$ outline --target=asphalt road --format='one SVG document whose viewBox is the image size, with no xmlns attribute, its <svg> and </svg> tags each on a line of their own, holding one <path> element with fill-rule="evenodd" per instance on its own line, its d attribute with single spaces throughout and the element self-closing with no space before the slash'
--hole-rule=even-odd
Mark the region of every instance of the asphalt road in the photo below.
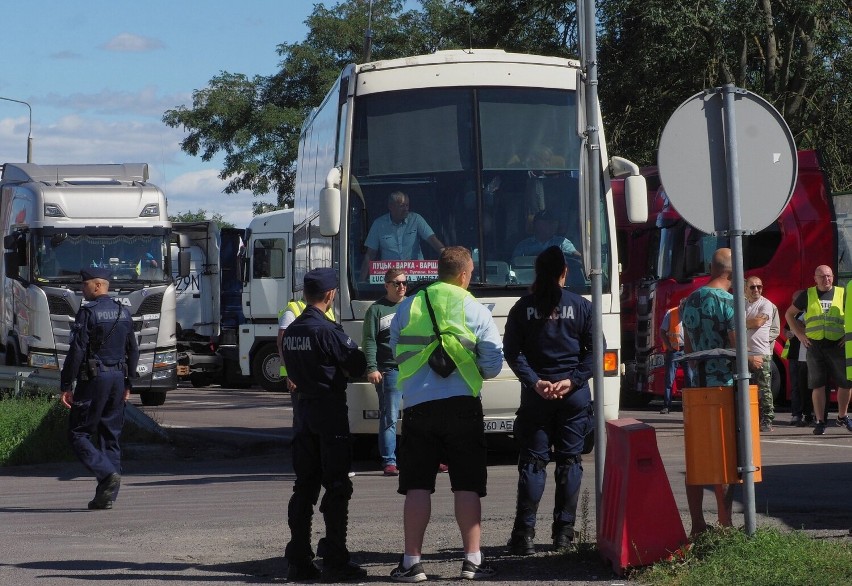
<svg viewBox="0 0 852 586">
<path fill-rule="evenodd" d="M 26 584 L 74 586 L 96 582 L 145 585 L 186 584 L 244 584 L 285 582 L 286 566 L 281 554 L 287 540 L 286 507 L 293 479 L 286 443 L 292 414 L 288 396 L 251 390 L 179 389 L 160 407 L 143 409 L 176 439 L 172 444 L 127 446 L 121 495 L 113 511 L 86 511 L 95 484 L 77 462 L 2 469 L 0 541 L 0 586 Z M 780 425 L 761 440 L 763 481 L 755 485 L 758 524 L 802 529 L 821 537 L 845 539 L 852 522 L 852 499 L 847 498 L 852 477 L 852 435 L 841 428 L 830 428 L 825 436 L 813 436 L 811 430 Z M 510 447 L 492 442 L 488 495 L 483 501 L 483 552 L 499 565 L 498 584 L 621 584 L 626 581 L 613 574 L 610 567 L 594 557 L 584 562 L 548 550 L 547 518 L 552 507 L 552 486 L 548 486 L 539 514 L 541 552 L 530 558 L 513 558 L 503 553 L 513 517 L 517 472 Z M 396 480 L 383 477 L 376 462 L 358 461 L 350 514 L 350 546 L 354 560 L 368 568 L 368 582 L 383 582 L 398 560 L 402 545 L 402 497 L 395 492 Z M 452 512 L 452 497 L 447 476 L 441 475 L 433 500 L 432 521 L 426 537 L 424 566 L 431 581 L 457 580 L 460 563 L 460 541 Z M 659 415 L 654 408 L 621 413 L 652 426 L 663 465 L 673 493 L 679 516 L 689 527 L 683 485 L 685 471 L 681 413 Z M 595 540 L 594 458 L 586 459 L 579 527 L 589 542 Z M 642 506 L 653 507 L 658 500 L 635 485 L 626 498 L 642 500 Z M 740 491 L 735 504 L 735 525 L 744 524 Z M 714 500 L 708 495 L 705 505 L 708 521 L 715 516 Z M 318 537 L 323 525 L 318 514 L 313 530 Z M 654 531 L 660 528 L 639 527 L 630 531 Z"/>
</svg>

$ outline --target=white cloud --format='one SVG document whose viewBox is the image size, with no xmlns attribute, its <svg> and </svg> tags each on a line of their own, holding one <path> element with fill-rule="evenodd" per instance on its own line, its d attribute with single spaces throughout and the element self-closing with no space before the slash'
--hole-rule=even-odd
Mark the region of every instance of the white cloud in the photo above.
<svg viewBox="0 0 852 586">
<path fill-rule="evenodd" d="M 251 193 L 246 191 L 235 194 L 225 194 L 223 191 L 227 183 L 218 177 L 219 170 L 211 168 L 184 173 L 170 180 L 165 181 L 161 184 L 168 199 L 168 209 L 171 214 L 190 211 L 194 212 L 200 209 L 207 211 L 209 216 L 215 213 L 221 213 L 224 219 L 238 227 L 246 227 L 251 219 L 252 215 L 252 204 L 254 199 Z"/>
<path fill-rule="evenodd" d="M 164 44 L 159 40 L 129 33 L 120 33 L 102 45 L 101 48 L 107 51 L 118 52 L 147 52 L 164 48 Z"/>
</svg>

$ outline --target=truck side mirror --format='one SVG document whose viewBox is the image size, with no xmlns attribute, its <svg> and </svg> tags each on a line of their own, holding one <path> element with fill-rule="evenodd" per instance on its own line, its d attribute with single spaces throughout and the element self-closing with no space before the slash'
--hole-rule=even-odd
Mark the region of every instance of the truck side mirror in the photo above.
<svg viewBox="0 0 852 586">
<path fill-rule="evenodd" d="M 188 250 L 181 249 L 178 254 L 178 277 L 183 278 L 189 276 L 190 272 L 190 251 Z"/>
<path fill-rule="evenodd" d="M 645 177 L 640 174 L 638 166 L 630 161 L 621 157 L 613 156 L 610 165 L 613 175 L 617 177 L 625 176 L 624 183 L 625 203 L 628 220 L 632 223 L 646 223 L 648 215 L 648 197 Z"/>
<path fill-rule="evenodd" d="M 19 255 L 17 251 L 5 252 L 4 254 L 5 270 L 7 277 L 14 279 L 19 278 L 19 267 L 20 269 Z"/>
</svg>

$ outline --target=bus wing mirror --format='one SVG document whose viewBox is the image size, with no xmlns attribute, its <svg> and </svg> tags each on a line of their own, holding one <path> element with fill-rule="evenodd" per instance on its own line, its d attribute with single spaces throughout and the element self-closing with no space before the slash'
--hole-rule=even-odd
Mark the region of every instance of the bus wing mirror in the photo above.
<svg viewBox="0 0 852 586">
<path fill-rule="evenodd" d="M 319 210 L 320 230 L 320 234 L 325 237 L 329 237 L 336 236 L 340 230 L 341 208 L 341 195 L 339 187 L 341 174 L 340 169 L 336 167 L 331 169 L 326 178 L 325 186 L 320 193 Z"/>
<path fill-rule="evenodd" d="M 647 186 L 645 177 L 640 174 L 638 166 L 629 160 L 617 156 L 612 158 L 610 165 L 614 177 L 626 176 L 624 180 L 625 203 L 628 220 L 632 223 L 646 223 L 648 216 L 648 205 Z"/>
</svg>

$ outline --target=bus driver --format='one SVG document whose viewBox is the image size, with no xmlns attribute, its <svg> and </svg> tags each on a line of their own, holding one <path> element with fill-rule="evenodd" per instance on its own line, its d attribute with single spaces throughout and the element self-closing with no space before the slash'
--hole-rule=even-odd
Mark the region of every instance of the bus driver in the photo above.
<svg viewBox="0 0 852 586">
<path fill-rule="evenodd" d="M 422 260 L 423 256 L 420 246 L 420 240 L 426 240 L 436 252 L 440 253 L 444 246 L 423 217 L 417 213 L 409 211 L 410 207 L 408 195 L 401 191 L 393 191 L 388 198 L 389 213 L 379 217 L 373 222 L 365 242 L 366 250 L 362 270 L 362 280 L 369 280 L 370 262 L 374 260 Z"/>
</svg>

